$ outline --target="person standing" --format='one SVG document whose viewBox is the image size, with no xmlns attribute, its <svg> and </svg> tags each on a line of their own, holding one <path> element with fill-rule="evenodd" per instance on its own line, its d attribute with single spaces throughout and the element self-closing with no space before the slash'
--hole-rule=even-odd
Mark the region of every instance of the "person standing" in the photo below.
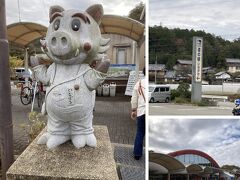
<svg viewBox="0 0 240 180">
<path fill-rule="evenodd" d="M 132 112 L 131 113 L 131 117 L 134 121 L 136 118 L 137 122 L 137 129 L 134 146 L 134 157 L 137 161 L 138 160 L 141 158 L 143 151 L 143 144 L 145 133 L 145 105 L 146 101 L 145 94 L 145 81 L 146 83 L 145 76 L 145 67 L 143 70 L 144 78 L 139 80 L 135 85 L 133 91 L 131 101 Z"/>
</svg>

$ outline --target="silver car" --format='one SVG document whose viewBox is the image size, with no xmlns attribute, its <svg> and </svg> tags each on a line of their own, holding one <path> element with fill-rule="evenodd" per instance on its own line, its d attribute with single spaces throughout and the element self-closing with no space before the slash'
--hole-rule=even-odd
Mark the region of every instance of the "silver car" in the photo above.
<svg viewBox="0 0 240 180">
<path fill-rule="evenodd" d="M 168 85 L 150 85 L 149 88 L 149 101 L 150 103 L 159 102 L 164 102 L 168 103 L 170 100 L 170 86 Z"/>
</svg>

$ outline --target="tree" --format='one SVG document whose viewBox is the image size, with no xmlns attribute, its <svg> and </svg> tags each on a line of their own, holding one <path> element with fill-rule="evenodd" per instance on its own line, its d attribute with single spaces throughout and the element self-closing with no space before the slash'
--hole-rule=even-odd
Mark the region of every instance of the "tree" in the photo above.
<svg viewBox="0 0 240 180">
<path fill-rule="evenodd" d="M 10 73 L 10 75 L 13 79 L 13 77 L 17 77 L 16 76 L 14 69 L 14 68 L 21 67 L 23 66 L 24 62 L 23 60 L 15 56 L 10 56 L 9 59 Z"/>
<path fill-rule="evenodd" d="M 180 97 L 186 98 L 190 98 L 191 96 L 191 92 L 189 91 L 190 85 L 187 83 L 183 83 L 185 82 L 181 83 L 180 83 L 177 89 L 179 92 L 180 93 Z"/>
<path fill-rule="evenodd" d="M 11 69 L 18 67 L 24 66 L 23 65 L 23 60 L 15 56 L 10 56 L 9 59 L 9 64 Z"/>
<path fill-rule="evenodd" d="M 141 1 L 139 4 L 135 6 L 135 8 L 130 11 L 128 17 L 138 21 L 141 22 L 140 19 L 142 12 L 144 8 L 144 5 Z"/>
<path fill-rule="evenodd" d="M 193 36 L 199 36 L 203 37 L 204 41 L 203 46 L 204 44 L 203 55 L 203 66 L 205 67 L 209 66 L 213 67 L 217 67 L 219 69 L 225 69 L 227 64 L 225 58 L 240 58 L 240 40 L 236 40 L 233 42 L 231 42 L 213 34 L 207 33 L 203 31 L 199 31 L 184 29 L 174 28 L 176 29 L 169 29 L 166 27 L 158 26 L 154 26 L 149 28 L 149 57 L 150 63 L 155 63 L 156 56 L 158 60 L 158 64 L 165 64 L 168 69 L 172 69 L 173 66 L 177 59 L 192 59 L 192 42 Z"/>
</svg>

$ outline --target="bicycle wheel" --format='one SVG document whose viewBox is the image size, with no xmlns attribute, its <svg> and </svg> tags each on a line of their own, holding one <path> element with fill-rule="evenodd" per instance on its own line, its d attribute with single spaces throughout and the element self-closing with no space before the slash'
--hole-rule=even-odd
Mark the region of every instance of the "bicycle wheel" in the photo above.
<svg viewBox="0 0 240 180">
<path fill-rule="evenodd" d="M 24 87 L 21 92 L 20 94 L 20 98 L 21 102 L 23 105 L 27 105 L 31 103 L 32 99 L 32 92 L 30 88 L 28 87 Z"/>
<path fill-rule="evenodd" d="M 41 108 L 43 103 L 43 96 L 41 92 L 40 91 L 36 94 L 37 98 L 38 107 Z"/>
</svg>

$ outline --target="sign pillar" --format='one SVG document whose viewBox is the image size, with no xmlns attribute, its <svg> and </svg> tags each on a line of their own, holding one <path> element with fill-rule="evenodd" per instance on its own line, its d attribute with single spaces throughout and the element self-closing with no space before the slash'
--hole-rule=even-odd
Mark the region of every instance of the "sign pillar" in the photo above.
<svg viewBox="0 0 240 180">
<path fill-rule="evenodd" d="M 25 51 L 24 64 L 25 69 L 25 73 L 28 74 L 28 48 L 26 48 Z M 29 78 L 27 75 L 25 78 L 25 84 L 27 87 L 29 79 Z"/>
<path fill-rule="evenodd" d="M 202 90 L 202 68 L 203 50 L 203 38 L 201 37 L 193 37 L 193 44 L 192 61 L 192 82 L 191 97 L 191 101 L 192 103 L 196 103 L 201 102 Z"/>
<path fill-rule="evenodd" d="M 135 79 L 136 81 L 134 82 L 137 82 L 139 78 L 139 68 L 140 54 L 140 48 L 138 44 L 134 47 L 136 47 L 136 51 L 135 54 L 136 52 L 135 57 L 136 58 L 135 65 L 136 63 L 135 72 Z"/>
</svg>

